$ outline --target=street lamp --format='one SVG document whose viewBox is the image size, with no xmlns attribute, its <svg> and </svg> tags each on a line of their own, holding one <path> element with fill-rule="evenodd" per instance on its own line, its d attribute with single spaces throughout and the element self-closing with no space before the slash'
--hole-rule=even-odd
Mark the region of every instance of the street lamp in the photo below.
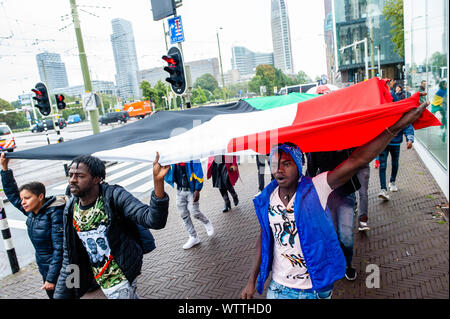
<svg viewBox="0 0 450 319">
<path fill-rule="evenodd" d="M 365 79 L 367 80 L 369 79 L 368 66 L 368 41 L 367 37 L 363 39 L 363 40 L 355 42 L 354 43 L 339 49 L 339 50 L 341 53 L 346 49 L 351 47 L 356 46 L 361 43 L 364 43 L 365 59 Z"/>
<path fill-rule="evenodd" d="M 223 72 L 222 62 L 220 46 L 219 35 L 219 30 L 224 29 L 221 27 L 218 28 L 220 29 L 216 31 L 217 41 L 218 44 L 219 58 L 221 72 L 222 86 L 223 95 L 224 97 L 224 101 L 226 100 L 225 91 L 224 77 Z"/>
</svg>

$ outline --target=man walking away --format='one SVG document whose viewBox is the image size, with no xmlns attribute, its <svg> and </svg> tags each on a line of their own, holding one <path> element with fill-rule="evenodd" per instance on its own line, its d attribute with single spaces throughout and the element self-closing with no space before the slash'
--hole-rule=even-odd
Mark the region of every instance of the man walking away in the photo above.
<svg viewBox="0 0 450 319">
<path fill-rule="evenodd" d="M 174 187 L 174 183 L 177 184 L 177 195 L 176 199 L 178 212 L 180 216 L 183 220 L 187 231 L 189 235 L 188 241 L 183 245 L 183 249 L 188 249 L 200 243 L 200 241 L 191 218 L 191 214 L 196 219 L 202 222 L 207 232 L 208 236 L 213 236 L 214 230 L 212 223 L 199 209 L 199 204 L 200 192 L 203 186 L 203 170 L 199 161 L 191 161 L 187 163 L 179 163 L 171 165 L 170 169 L 165 177 L 165 181 L 173 187 Z"/>
</svg>

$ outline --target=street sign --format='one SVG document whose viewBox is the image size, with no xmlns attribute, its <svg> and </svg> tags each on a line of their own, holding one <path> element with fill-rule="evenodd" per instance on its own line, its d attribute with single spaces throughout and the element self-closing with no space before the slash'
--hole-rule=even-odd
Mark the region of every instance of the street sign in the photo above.
<svg viewBox="0 0 450 319">
<path fill-rule="evenodd" d="M 31 94 L 21 94 L 23 95 L 19 95 L 18 98 L 21 106 L 22 105 L 29 105 L 31 104 L 31 100 L 32 96 Z"/>
<path fill-rule="evenodd" d="M 88 92 L 90 93 L 84 93 L 82 96 L 82 100 L 83 108 L 87 111 L 95 110 L 97 108 L 95 96 L 93 92 Z"/>
<path fill-rule="evenodd" d="M 153 16 L 153 20 L 158 21 L 167 17 L 175 14 L 176 10 L 176 7 L 175 0 L 151 0 L 151 4 Z"/>
<path fill-rule="evenodd" d="M 179 43 L 180 42 L 184 42 L 184 35 L 182 23 L 181 19 L 181 15 L 176 17 L 170 18 L 168 19 L 168 23 L 170 38 L 171 44 Z"/>
</svg>

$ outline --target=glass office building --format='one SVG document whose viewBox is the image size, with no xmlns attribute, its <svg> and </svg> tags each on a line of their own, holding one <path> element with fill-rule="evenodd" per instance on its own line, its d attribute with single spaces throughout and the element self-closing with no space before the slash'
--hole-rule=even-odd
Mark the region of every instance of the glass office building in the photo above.
<svg viewBox="0 0 450 319">
<path fill-rule="evenodd" d="M 385 4 L 385 0 L 334 0 L 334 16 L 336 32 L 336 46 L 337 64 L 343 83 L 356 83 L 364 80 L 366 71 L 365 65 L 367 60 L 369 68 L 377 68 L 379 63 L 381 71 L 375 70 L 375 74 L 378 74 L 385 78 L 398 79 L 403 79 L 403 71 L 404 59 L 395 52 L 390 32 L 391 26 L 382 13 Z M 364 38 L 368 39 L 367 57 L 365 53 L 365 45 L 362 43 L 345 49 L 341 51 L 341 49 L 363 40 Z M 372 37 L 373 44 L 369 42 Z"/>
<path fill-rule="evenodd" d="M 443 124 L 439 127 L 431 127 L 416 131 L 416 149 L 421 157 L 448 198 L 449 187 L 448 178 L 448 160 L 449 156 L 448 139 L 448 97 L 447 93 L 448 77 L 449 20 L 449 4 L 448 0 L 404 0 L 405 59 L 405 65 L 406 83 L 412 92 L 419 91 L 422 82 L 426 81 L 425 91 L 427 92 L 427 99 L 431 102 L 429 109 Z"/>
</svg>

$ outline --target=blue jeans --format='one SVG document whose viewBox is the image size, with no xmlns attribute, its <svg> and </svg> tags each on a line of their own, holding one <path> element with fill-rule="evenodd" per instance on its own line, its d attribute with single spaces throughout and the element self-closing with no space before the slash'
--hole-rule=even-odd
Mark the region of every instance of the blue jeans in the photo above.
<svg viewBox="0 0 450 319">
<path fill-rule="evenodd" d="M 379 176 L 381 189 L 387 190 L 386 183 L 386 177 L 387 159 L 389 154 L 391 154 L 392 166 L 390 182 L 395 182 L 399 167 L 400 145 L 388 145 L 383 152 L 379 153 L 379 159 L 380 163 L 379 170 Z"/>
<path fill-rule="evenodd" d="M 357 174 L 358 179 L 361 185 L 360 189 L 359 190 L 359 201 L 358 218 L 361 222 L 362 219 L 366 219 L 365 221 L 367 220 L 368 214 L 368 189 L 370 174 L 370 168 L 368 164 L 367 166 L 359 170 Z"/>
<path fill-rule="evenodd" d="M 354 244 L 353 235 L 354 207 L 356 199 L 355 192 L 347 196 L 343 197 L 334 191 L 330 194 L 327 202 L 340 244 L 346 260 L 347 267 L 351 267 L 353 254 L 353 242 Z"/>
<path fill-rule="evenodd" d="M 332 293 L 333 288 L 322 290 L 318 292 L 312 289 L 305 290 L 287 287 L 277 283 L 272 280 L 269 286 L 266 298 L 269 299 L 331 299 Z"/>
</svg>

